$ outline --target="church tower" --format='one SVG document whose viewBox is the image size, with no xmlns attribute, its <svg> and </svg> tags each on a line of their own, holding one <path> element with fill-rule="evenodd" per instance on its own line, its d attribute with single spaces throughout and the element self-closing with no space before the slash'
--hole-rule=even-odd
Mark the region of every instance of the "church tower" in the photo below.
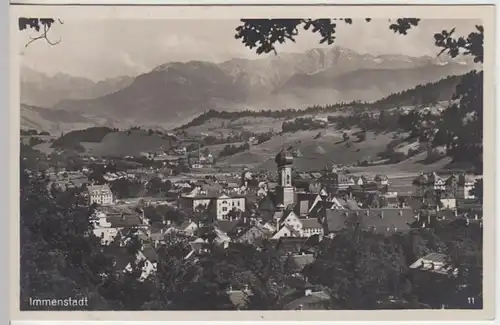
<svg viewBox="0 0 500 325">
<path fill-rule="evenodd" d="M 293 156 L 289 151 L 283 150 L 279 153 L 278 153 L 275 159 L 278 169 L 278 185 L 276 189 L 277 205 L 283 208 L 286 208 L 290 205 L 294 203 L 295 194 L 294 192 L 294 188 L 292 185 L 292 174 Z"/>
</svg>

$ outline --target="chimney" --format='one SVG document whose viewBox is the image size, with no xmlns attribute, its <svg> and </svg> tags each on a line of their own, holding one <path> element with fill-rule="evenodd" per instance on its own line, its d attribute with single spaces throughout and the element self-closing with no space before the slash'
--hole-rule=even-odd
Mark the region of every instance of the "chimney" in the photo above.
<svg viewBox="0 0 500 325">
<path fill-rule="evenodd" d="M 308 288 L 306 289 L 305 290 L 305 296 L 310 296 L 312 294 L 312 290 Z"/>
<path fill-rule="evenodd" d="M 125 220 L 125 215 L 123 212 L 121 215 L 121 219 L 124 220 Z"/>
</svg>

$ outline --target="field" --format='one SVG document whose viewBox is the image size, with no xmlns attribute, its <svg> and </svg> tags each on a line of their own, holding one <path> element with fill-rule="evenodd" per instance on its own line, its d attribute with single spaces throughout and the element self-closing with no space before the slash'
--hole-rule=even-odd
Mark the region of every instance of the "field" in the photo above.
<svg viewBox="0 0 500 325">
<path fill-rule="evenodd" d="M 345 143 L 342 139 L 342 132 L 329 129 L 327 130 L 301 131 L 293 133 L 287 133 L 273 137 L 273 138 L 259 145 L 250 147 L 250 150 L 222 159 L 218 164 L 225 165 L 247 166 L 258 170 L 275 168 L 274 157 L 281 149 L 291 147 L 297 150 L 297 156 L 294 161 L 294 166 L 297 170 L 304 171 L 308 171 L 322 169 L 329 166 L 333 163 L 345 165 L 351 165 L 361 160 L 367 160 L 376 159 L 378 153 L 385 150 L 388 143 L 392 140 L 393 134 L 391 133 L 376 135 L 368 131 L 366 141 L 358 142 L 350 140 Z"/>
<path fill-rule="evenodd" d="M 280 132 L 282 124 L 286 119 L 282 118 L 252 117 L 243 117 L 234 120 L 230 120 L 217 118 L 212 118 L 201 125 L 194 126 L 183 129 L 188 135 L 197 135 L 202 134 L 220 137 L 227 137 L 233 132 L 249 131 L 256 133 L 262 133 L 272 131 Z"/>
</svg>

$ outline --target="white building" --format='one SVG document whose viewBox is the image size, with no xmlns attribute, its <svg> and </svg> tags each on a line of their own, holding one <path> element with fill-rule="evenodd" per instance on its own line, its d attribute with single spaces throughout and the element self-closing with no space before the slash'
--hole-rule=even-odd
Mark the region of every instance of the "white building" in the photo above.
<svg viewBox="0 0 500 325">
<path fill-rule="evenodd" d="M 217 220 L 226 220 L 230 211 L 235 210 L 245 212 L 246 206 L 246 196 L 237 194 L 209 193 L 202 189 L 195 189 L 194 191 L 188 194 L 181 196 L 180 200 L 181 206 L 194 210 L 195 210 L 199 207 L 203 207 L 216 217 Z"/>
<path fill-rule="evenodd" d="M 103 185 L 92 185 L 87 187 L 89 197 L 90 205 L 94 204 L 95 203 L 102 206 L 115 204 L 114 203 L 114 201 L 113 194 L 109 186 L 110 185 L 105 184 Z"/>
</svg>

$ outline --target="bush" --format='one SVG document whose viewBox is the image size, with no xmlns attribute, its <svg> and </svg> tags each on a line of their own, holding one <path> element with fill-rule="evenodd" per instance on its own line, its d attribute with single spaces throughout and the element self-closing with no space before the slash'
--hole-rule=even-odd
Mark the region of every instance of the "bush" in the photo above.
<svg viewBox="0 0 500 325">
<path fill-rule="evenodd" d="M 394 152 L 389 158 L 389 162 L 392 163 L 397 163 L 402 161 L 406 159 L 407 157 L 405 153 L 401 152 Z"/>
</svg>

